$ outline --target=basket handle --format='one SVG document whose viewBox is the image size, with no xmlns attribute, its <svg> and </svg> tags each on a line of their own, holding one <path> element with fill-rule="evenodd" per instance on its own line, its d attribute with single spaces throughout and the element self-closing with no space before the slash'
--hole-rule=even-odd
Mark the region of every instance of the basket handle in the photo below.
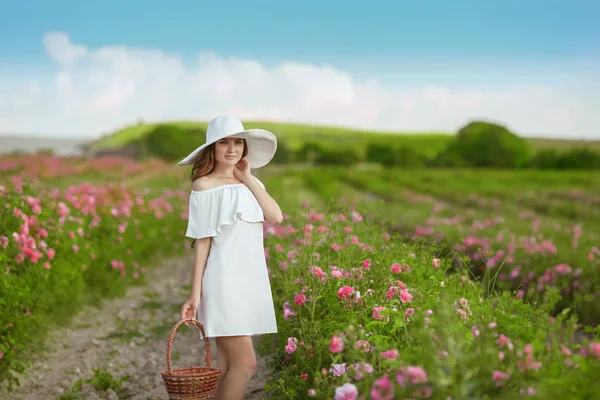
<svg viewBox="0 0 600 400">
<path fill-rule="evenodd" d="M 172 370 L 172 364 L 171 353 L 172 345 L 176 331 L 182 323 L 191 323 L 197 326 L 200 330 L 202 334 L 205 346 L 205 362 L 207 367 L 211 367 L 211 349 L 209 340 L 206 336 L 205 332 L 201 323 L 195 319 L 191 318 L 185 318 L 178 321 L 174 326 L 171 331 L 168 339 L 167 348 L 167 355 L 166 359 L 167 363 L 167 368 L 170 374 Z"/>
</svg>

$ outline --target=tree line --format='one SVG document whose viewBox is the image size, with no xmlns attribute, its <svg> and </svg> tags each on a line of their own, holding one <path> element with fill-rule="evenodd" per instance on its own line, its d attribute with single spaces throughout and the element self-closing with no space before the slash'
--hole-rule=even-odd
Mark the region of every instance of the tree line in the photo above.
<svg viewBox="0 0 600 400">
<path fill-rule="evenodd" d="M 390 135 L 375 135 L 371 138 L 365 134 L 360 141 L 307 139 L 299 146 L 292 146 L 285 136 L 279 139 L 278 151 L 272 163 L 285 164 L 295 163 L 318 165 L 350 165 L 362 163 L 373 163 L 389 166 L 421 168 L 449 168 L 456 167 L 521 169 L 522 168 L 545 169 L 600 169 L 600 152 L 584 146 L 561 150 L 553 149 L 536 149 L 525 139 L 515 134 L 502 125 L 483 121 L 473 121 L 462 127 L 457 134 L 449 139 L 444 148 L 433 156 L 419 148 L 401 135 L 395 137 Z M 161 158 L 167 161 L 178 161 L 198 146 L 198 137 L 205 138 L 205 132 L 199 128 L 189 129 L 173 125 L 164 124 L 157 126 L 143 138 L 138 139 L 136 143 L 143 149 L 142 154 Z"/>
</svg>

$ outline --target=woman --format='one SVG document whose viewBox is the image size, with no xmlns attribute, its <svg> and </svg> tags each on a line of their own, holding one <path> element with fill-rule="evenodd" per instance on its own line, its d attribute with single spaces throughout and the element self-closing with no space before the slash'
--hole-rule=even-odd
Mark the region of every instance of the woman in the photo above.
<svg viewBox="0 0 600 400">
<path fill-rule="evenodd" d="M 238 119 L 228 116 L 219 116 L 212 120 L 208 126 L 206 142 L 181 161 L 178 165 L 193 165 L 191 174 L 192 188 L 190 195 L 188 224 L 186 236 L 194 239 L 192 245 L 195 249 L 192 288 L 192 293 L 181 309 L 181 318 L 194 318 L 198 314 L 198 320 L 204 327 L 207 338 L 216 338 L 218 357 L 218 367 L 221 371 L 215 399 L 220 400 L 243 399 L 256 366 L 252 336 L 277 332 L 276 319 L 263 246 L 263 222 L 274 224 L 283 222 L 282 212 L 276 201 L 267 193 L 263 184 L 251 174 L 251 168 L 258 168 L 267 164 L 273 157 L 277 148 L 277 138 L 270 132 L 258 129 L 246 130 Z"/>
</svg>

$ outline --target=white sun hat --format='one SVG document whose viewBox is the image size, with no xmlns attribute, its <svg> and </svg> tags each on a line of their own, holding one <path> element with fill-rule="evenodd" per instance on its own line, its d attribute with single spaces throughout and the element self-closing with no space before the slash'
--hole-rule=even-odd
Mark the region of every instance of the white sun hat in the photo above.
<svg viewBox="0 0 600 400">
<path fill-rule="evenodd" d="M 192 152 L 177 164 L 179 166 L 184 166 L 193 164 L 194 157 L 205 148 L 211 144 L 228 137 L 237 137 L 245 139 L 248 149 L 248 153 L 245 158 L 249 161 L 251 168 L 259 168 L 269 163 L 275 154 L 277 147 L 277 139 L 275 135 L 267 130 L 259 129 L 244 129 L 243 125 L 239 119 L 228 115 L 220 115 L 210 121 L 206 134 L 206 142 Z"/>
</svg>

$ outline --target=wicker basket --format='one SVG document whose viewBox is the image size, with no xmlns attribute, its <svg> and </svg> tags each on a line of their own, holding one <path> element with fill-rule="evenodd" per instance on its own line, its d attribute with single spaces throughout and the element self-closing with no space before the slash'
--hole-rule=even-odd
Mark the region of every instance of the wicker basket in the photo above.
<svg viewBox="0 0 600 400">
<path fill-rule="evenodd" d="M 196 319 L 182 319 L 177 322 L 172 329 L 167 344 L 167 370 L 162 372 L 161 375 L 170 399 L 185 400 L 194 400 L 205 399 L 215 395 L 216 387 L 221 373 L 220 369 L 211 367 L 211 351 L 209 339 L 206 336 L 202 325 Z M 175 334 L 180 325 L 187 322 L 194 324 L 200 329 L 205 345 L 205 367 L 198 366 L 172 369 L 171 350 Z"/>
</svg>

